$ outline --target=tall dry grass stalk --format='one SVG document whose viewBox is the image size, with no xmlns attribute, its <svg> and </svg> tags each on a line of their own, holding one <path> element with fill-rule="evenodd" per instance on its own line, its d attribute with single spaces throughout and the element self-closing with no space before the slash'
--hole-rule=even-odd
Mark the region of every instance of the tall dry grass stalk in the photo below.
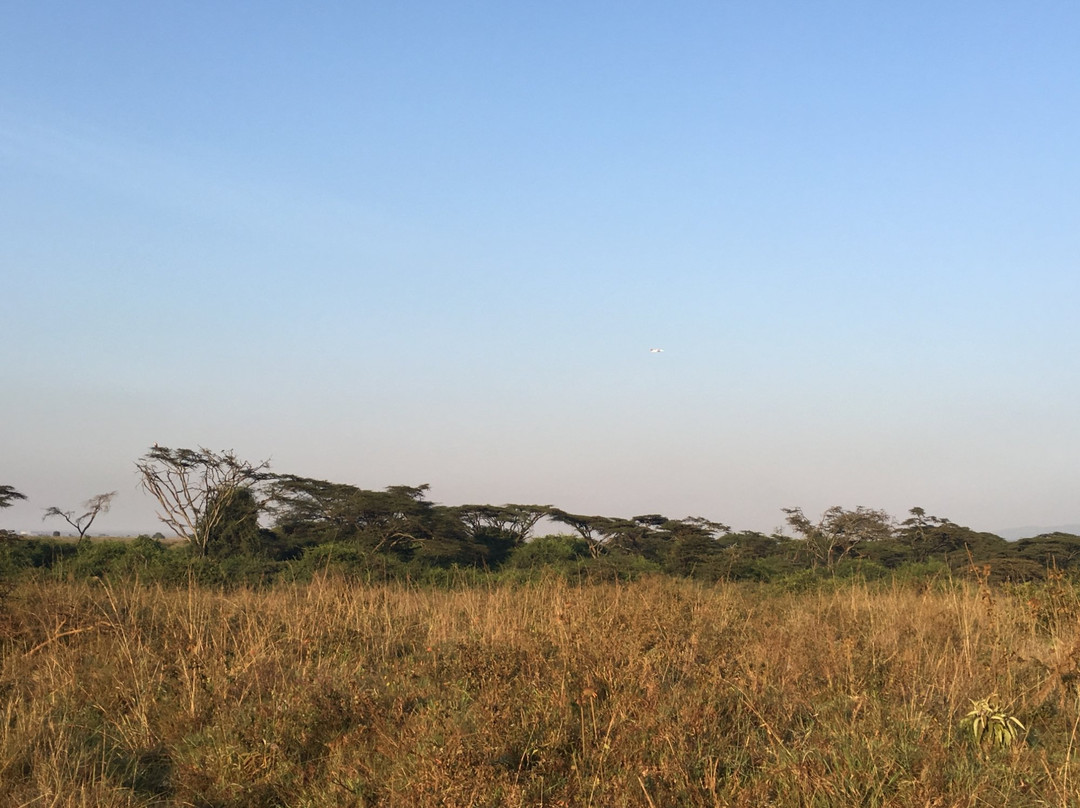
<svg viewBox="0 0 1080 808">
<path fill-rule="evenodd" d="M 660 578 L 628 584 L 572 586 L 560 580 L 454 591 L 358 585 L 335 579 L 265 591 L 173 590 L 129 584 L 23 583 L 0 604 L 0 804 L 14 806 L 564 806 L 825 806 L 1080 805 L 1075 789 L 1080 631 L 1077 592 L 1061 577 L 1031 592 L 992 592 L 977 582 L 872 589 L 856 584 L 797 594 L 744 585 L 708 586 Z M 960 725 L 973 700 L 996 694 L 1031 732 L 1009 751 L 977 746 Z"/>
</svg>

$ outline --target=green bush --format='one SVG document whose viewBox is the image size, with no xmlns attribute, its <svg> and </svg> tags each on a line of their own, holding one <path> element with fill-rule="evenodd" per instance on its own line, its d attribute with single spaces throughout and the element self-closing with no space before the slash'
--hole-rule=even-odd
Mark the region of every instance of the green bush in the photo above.
<svg viewBox="0 0 1080 808">
<path fill-rule="evenodd" d="M 172 549 L 144 534 L 130 541 L 81 541 L 71 546 L 74 552 L 66 554 L 52 566 L 58 575 L 82 579 L 96 577 L 123 578 L 138 578 L 146 582 L 181 583 L 186 580 L 185 568 L 186 554 L 183 548 Z"/>
<path fill-rule="evenodd" d="M 290 580 L 308 581 L 320 573 L 331 573 L 365 581 L 378 581 L 401 580 L 408 578 L 409 568 L 406 563 L 394 556 L 373 552 L 353 542 L 331 542 L 308 547 L 299 559 L 286 563 L 286 568 L 282 574 Z"/>
<path fill-rule="evenodd" d="M 833 571 L 834 576 L 841 579 L 869 581 L 881 580 L 888 577 L 890 573 L 889 569 L 879 562 L 863 558 L 847 558 L 836 564 Z"/>
<path fill-rule="evenodd" d="M 514 569 L 535 569 L 543 567 L 565 567 L 589 556 L 589 547 L 584 540 L 576 536 L 561 534 L 554 534 L 535 538 L 516 548 L 506 562 L 506 567 Z"/>
<path fill-rule="evenodd" d="M 731 563 L 727 571 L 727 577 L 734 581 L 750 581 L 765 582 L 776 581 L 794 573 L 797 569 L 790 558 L 782 556 L 771 556 L 760 558 L 749 558 L 737 559 Z"/>
<path fill-rule="evenodd" d="M 583 560 L 577 568 L 576 572 L 580 578 L 591 581 L 634 580 L 645 576 L 663 572 L 661 565 L 642 556 L 620 551 L 612 551 L 598 558 Z"/>
<path fill-rule="evenodd" d="M 25 570 L 51 567 L 63 559 L 75 555 L 76 545 L 69 541 L 57 541 L 21 538 L 10 532 L 0 538 L 0 574 L 15 575 Z"/>
<path fill-rule="evenodd" d="M 946 581 L 950 579 L 952 574 L 950 568 L 943 560 L 931 560 L 924 562 L 909 562 L 901 565 L 892 571 L 893 581 L 900 584 L 929 583 L 935 581 Z"/>
</svg>

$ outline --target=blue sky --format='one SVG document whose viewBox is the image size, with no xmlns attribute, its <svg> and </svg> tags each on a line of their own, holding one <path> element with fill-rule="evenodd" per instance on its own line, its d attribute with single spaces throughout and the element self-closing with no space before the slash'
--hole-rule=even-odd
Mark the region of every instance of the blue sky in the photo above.
<svg viewBox="0 0 1080 808">
<path fill-rule="evenodd" d="M 437 3 L 43 2 L 0 5 L 0 334 L 7 349 L 0 370 L 0 479 L 32 497 L 0 515 L 4 527 L 39 530 L 44 507 L 70 507 L 103 490 L 121 492 L 101 529 L 157 530 L 151 503 L 137 490 L 133 461 L 152 444 L 229 449 L 281 471 L 370 486 L 429 483 L 435 502 L 546 503 L 586 513 L 701 515 L 747 529 L 773 530 L 784 507 L 877 506 L 900 516 L 913 505 L 980 529 L 1080 522 L 1080 331 L 1075 320 L 1080 291 L 1080 7 L 1072 3 Z"/>
</svg>

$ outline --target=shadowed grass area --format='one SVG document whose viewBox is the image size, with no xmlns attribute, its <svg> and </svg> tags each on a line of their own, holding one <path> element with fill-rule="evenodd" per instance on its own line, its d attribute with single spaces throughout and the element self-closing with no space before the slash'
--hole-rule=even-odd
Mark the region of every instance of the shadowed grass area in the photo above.
<svg viewBox="0 0 1080 808">
<path fill-rule="evenodd" d="M 449 590 L 359 585 L 332 578 L 263 590 L 222 591 L 98 583 L 22 582 L 0 603 L 0 804 L 64 806 L 598 806 L 1075 805 L 1073 750 L 1080 711 L 1080 606 L 1072 584 L 1058 576 L 1043 586 L 995 592 L 976 581 L 867 587 L 854 581 L 797 593 L 748 584 L 710 586 L 666 578 L 577 586 L 560 579 Z M 994 695 L 1029 731 L 1009 749 L 978 743 L 963 720 L 975 700 Z"/>
</svg>

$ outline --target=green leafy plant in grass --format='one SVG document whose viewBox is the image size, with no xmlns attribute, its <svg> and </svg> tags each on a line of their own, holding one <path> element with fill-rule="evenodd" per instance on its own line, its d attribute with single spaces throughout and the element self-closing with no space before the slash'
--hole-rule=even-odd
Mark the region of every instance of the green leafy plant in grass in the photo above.
<svg viewBox="0 0 1080 808">
<path fill-rule="evenodd" d="M 996 694 L 981 700 L 971 700 L 972 709 L 965 717 L 964 722 L 970 725 L 975 743 L 980 747 L 989 746 L 997 748 L 1008 748 L 1021 738 L 1021 733 L 1026 732 L 1026 728 L 1019 719 L 1003 710 L 996 702 Z"/>
</svg>

